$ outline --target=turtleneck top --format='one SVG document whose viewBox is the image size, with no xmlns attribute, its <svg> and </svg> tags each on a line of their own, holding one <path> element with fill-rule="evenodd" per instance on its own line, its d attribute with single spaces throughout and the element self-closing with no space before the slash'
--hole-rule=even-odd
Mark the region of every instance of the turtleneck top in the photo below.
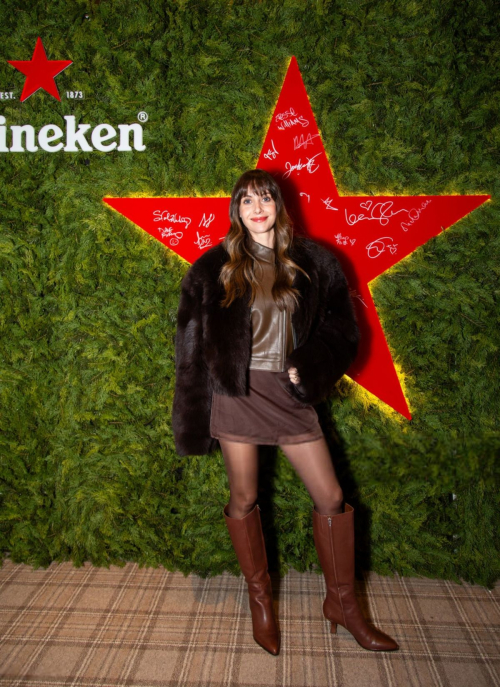
<svg viewBox="0 0 500 687">
<path fill-rule="evenodd" d="M 254 267 L 256 276 L 259 282 L 253 304 L 251 308 L 252 332 L 252 347 L 250 369 L 256 369 L 277 372 L 283 372 L 285 368 L 285 361 L 287 357 L 293 350 L 293 333 L 290 313 L 285 310 L 281 311 L 276 304 L 272 295 L 272 289 L 275 279 L 275 251 L 253 240 L 250 240 L 250 250 L 255 260 Z"/>
</svg>

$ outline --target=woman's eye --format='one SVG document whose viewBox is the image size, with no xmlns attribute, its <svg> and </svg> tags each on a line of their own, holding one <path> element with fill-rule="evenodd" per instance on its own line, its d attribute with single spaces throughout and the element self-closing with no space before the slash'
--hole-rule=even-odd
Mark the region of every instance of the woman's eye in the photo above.
<svg viewBox="0 0 500 687">
<path fill-rule="evenodd" d="M 262 202 L 269 202 L 271 201 L 271 197 L 269 196 L 263 196 L 262 200 L 264 201 Z"/>
</svg>

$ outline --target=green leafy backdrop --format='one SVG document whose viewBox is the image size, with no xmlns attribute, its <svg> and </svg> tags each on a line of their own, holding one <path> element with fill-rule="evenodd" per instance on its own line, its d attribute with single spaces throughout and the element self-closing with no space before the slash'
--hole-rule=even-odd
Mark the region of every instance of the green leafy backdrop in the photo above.
<svg viewBox="0 0 500 687">
<path fill-rule="evenodd" d="M 145 152 L 1 153 L 0 218 L 0 547 L 15 560 L 43 566 L 56 559 L 105 565 L 131 560 L 206 576 L 238 568 L 221 513 L 229 491 L 221 455 L 181 458 L 175 454 L 170 421 L 174 376 L 173 344 L 180 283 L 188 265 L 101 202 L 103 196 L 228 195 L 238 175 L 254 166 L 291 56 L 297 57 L 340 193 L 411 194 L 489 193 L 493 200 L 429 242 L 372 284 L 373 295 L 395 360 L 402 375 L 414 418 L 410 423 L 379 404 L 346 378 L 320 413 L 329 428 L 332 450 L 347 500 L 357 508 L 359 564 L 382 573 L 418 574 L 490 584 L 499 577 L 499 484 L 498 271 L 498 181 L 500 45 L 496 3 L 491 0 L 337 1 L 186 2 L 117 0 L 80 2 L 4 0 L 0 8 L 0 91 L 15 91 L 17 100 L 0 100 L 0 114 L 11 124 L 63 124 L 67 113 L 88 124 L 136 122 L 139 110 L 150 115 L 144 127 Z M 317 570 L 308 493 L 281 453 L 263 452 L 260 500 L 273 567 Z M 6 60 L 30 59 L 39 35 L 50 59 L 71 59 L 74 63 L 56 78 L 62 102 L 42 91 L 19 103 L 24 78 Z M 83 90 L 83 101 L 66 99 L 66 90 Z"/>
</svg>

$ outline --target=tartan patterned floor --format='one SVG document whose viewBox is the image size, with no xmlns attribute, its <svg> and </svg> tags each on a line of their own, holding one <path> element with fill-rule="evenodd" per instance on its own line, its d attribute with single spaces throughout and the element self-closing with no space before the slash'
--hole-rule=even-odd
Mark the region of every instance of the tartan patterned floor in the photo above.
<svg viewBox="0 0 500 687">
<path fill-rule="evenodd" d="M 325 589 L 323 576 L 292 571 L 282 579 L 272 576 L 282 640 L 280 656 L 272 656 L 254 643 L 245 582 L 227 573 L 208 579 L 128 564 L 122 568 L 73 567 L 71 563 L 53 564 L 44 571 L 6 561 L 0 571 L 0 685 L 37 687 L 82 686 L 116 687 L 123 685 L 142 687 L 222 686 L 351 687 L 487 687 L 500 686 L 500 585 L 492 592 L 480 587 L 419 578 L 381 577 L 371 573 L 358 586 L 358 599 L 372 622 L 399 641 L 400 651 L 392 653 L 376 653 L 363 650 L 345 629 L 339 626 L 337 635 L 331 635 L 321 612 Z"/>
</svg>

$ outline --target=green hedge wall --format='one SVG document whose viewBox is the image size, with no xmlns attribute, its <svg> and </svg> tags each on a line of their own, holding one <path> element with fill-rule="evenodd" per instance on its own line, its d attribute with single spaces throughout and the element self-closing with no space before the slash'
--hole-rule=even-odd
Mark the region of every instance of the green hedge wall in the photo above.
<svg viewBox="0 0 500 687">
<path fill-rule="evenodd" d="M 0 549 L 16 561 L 42 566 L 61 559 L 105 565 L 131 560 L 205 576 L 238 569 L 221 512 L 229 493 L 222 455 L 182 458 L 175 454 L 170 421 L 174 376 L 173 344 L 180 282 L 188 265 L 102 203 L 102 196 L 228 194 L 241 171 L 254 167 L 291 56 L 296 55 L 341 193 L 404 194 L 489 193 L 493 199 L 373 282 L 372 291 L 394 358 L 402 373 L 413 416 L 411 423 L 382 407 L 346 377 L 320 413 L 330 427 L 334 457 L 346 497 L 357 509 L 359 563 L 376 571 L 466 580 L 490 586 L 499 576 L 499 485 L 498 264 L 499 38 L 496 3 L 491 0 L 338 1 L 264 0 L 260 2 L 133 0 L 73 2 L 4 0 L 0 8 L 0 91 L 14 91 L 18 100 L 0 100 L 0 113 L 10 124 L 63 124 L 66 113 L 92 125 L 136 122 L 139 110 L 146 110 L 145 152 L 1 154 L 0 217 L 0 451 Z M 261 501 L 272 564 L 282 572 L 315 569 L 318 562 L 312 541 L 311 498 L 281 453 L 265 451 L 262 463 Z M 71 59 L 74 63 L 56 78 L 62 102 L 41 91 L 19 103 L 24 78 L 6 60 L 30 59 L 39 34 L 50 59 Z M 83 90 L 82 101 L 67 100 L 66 90 Z"/>
</svg>

